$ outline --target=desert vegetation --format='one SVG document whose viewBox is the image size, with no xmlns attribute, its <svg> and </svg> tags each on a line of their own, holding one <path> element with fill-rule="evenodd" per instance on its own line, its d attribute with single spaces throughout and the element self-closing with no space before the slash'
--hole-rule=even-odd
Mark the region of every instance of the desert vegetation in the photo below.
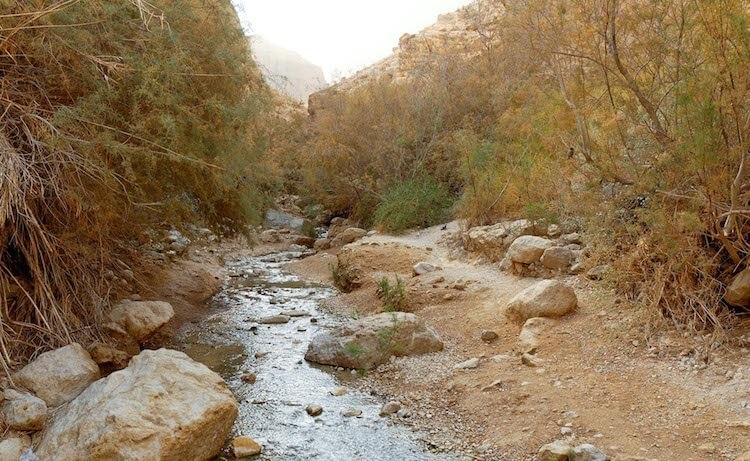
<svg viewBox="0 0 750 461">
<path fill-rule="evenodd" d="M 743 268 L 748 255 L 747 160 L 749 127 L 747 66 L 750 46 L 748 2 L 664 0 L 644 2 L 546 0 L 505 2 L 501 17 L 485 16 L 480 2 L 475 4 L 476 30 L 482 41 L 481 50 L 468 61 L 447 55 L 427 64 L 410 80 L 394 82 L 385 77 L 350 91 L 335 92 L 312 123 L 315 135 L 307 144 L 300 180 L 310 194 L 333 211 L 391 231 L 433 223 L 447 209 L 473 226 L 515 216 L 581 226 L 596 243 L 594 258 L 613 263 L 617 290 L 658 317 L 680 325 L 719 331 L 737 323 L 743 310 L 721 301 L 728 282 Z"/>
<path fill-rule="evenodd" d="M 229 0 L 192 0 L 188 2 L 127 0 L 97 1 L 18 2 L 0 1 L 0 285 L 2 293 L 1 363 L 6 366 L 34 350 L 66 344 L 75 338 L 94 338 L 111 290 L 111 274 L 118 274 L 127 267 L 147 229 L 191 223 L 202 224 L 224 233 L 242 230 L 245 224 L 261 220 L 267 191 L 274 189 L 275 168 L 266 162 L 271 134 L 282 129 L 274 121 L 271 96 L 250 56 L 249 45 Z"/>
</svg>

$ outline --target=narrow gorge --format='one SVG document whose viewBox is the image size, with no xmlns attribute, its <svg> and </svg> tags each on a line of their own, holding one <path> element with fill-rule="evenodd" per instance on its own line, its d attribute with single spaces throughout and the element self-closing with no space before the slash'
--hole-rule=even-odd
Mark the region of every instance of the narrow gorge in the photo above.
<svg viewBox="0 0 750 461">
<path fill-rule="evenodd" d="M 750 461 L 750 176 L 747 172 L 750 108 L 750 8 L 746 1 L 616 0 L 438 0 L 413 4 L 220 0 L 49 0 L 0 2 L 0 461 L 207 461 L 211 460 L 328 461 Z M 390 29 L 405 24 L 412 31 L 396 37 Z"/>
</svg>

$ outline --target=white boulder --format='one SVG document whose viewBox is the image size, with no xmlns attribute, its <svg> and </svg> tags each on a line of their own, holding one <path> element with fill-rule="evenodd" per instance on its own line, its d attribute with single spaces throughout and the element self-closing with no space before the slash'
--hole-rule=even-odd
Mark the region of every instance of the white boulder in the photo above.
<svg viewBox="0 0 750 461">
<path fill-rule="evenodd" d="M 575 291 L 570 286 L 555 280 L 543 280 L 522 291 L 509 301 L 505 311 L 506 316 L 513 321 L 522 322 L 535 317 L 561 317 L 574 311 L 578 303 Z"/>
<path fill-rule="evenodd" d="M 94 383 L 69 404 L 61 408 L 39 438 L 36 451 L 40 459 L 53 459 L 57 461 L 90 460 L 152 461 L 167 460 L 209 460 L 218 454 L 227 439 L 237 415 L 237 402 L 224 381 L 217 374 L 178 351 L 162 349 L 157 351 L 147 350 L 132 359 L 128 367 Z"/>
<path fill-rule="evenodd" d="M 547 239 L 540 237 L 528 235 L 524 235 L 515 239 L 508 249 L 507 255 L 512 262 L 523 264 L 531 264 L 539 262 L 546 249 L 552 246 L 553 242 Z"/>
<path fill-rule="evenodd" d="M 100 377 L 100 370 L 87 351 L 78 344 L 74 343 L 64 347 L 43 353 L 33 361 L 14 375 L 14 382 L 32 391 L 39 397 L 45 401 L 48 406 L 55 407 L 64 404 L 79 395 L 83 390 Z"/>
<path fill-rule="evenodd" d="M 123 301 L 114 307 L 110 314 L 110 319 L 112 323 L 129 334 L 134 339 L 139 342 L 144 340 L 150 336 L 174 317 L 174 311 L 171 305 L 166 302 L 154 301 Z"/>
<path fill-rule="evenodd" d="M 305 358 L 310 362 L 356 369 L 370 369 L 386 362 L 393 356 L 418 355 L 442 350 L 443 344 L 435 332 L 425 325 L 424 321 L 411 313 L 391 312 L 376 315 L 348 322 L 335 328 L 321 332 L 315 336 L 309 345 Z"/>
</svg>

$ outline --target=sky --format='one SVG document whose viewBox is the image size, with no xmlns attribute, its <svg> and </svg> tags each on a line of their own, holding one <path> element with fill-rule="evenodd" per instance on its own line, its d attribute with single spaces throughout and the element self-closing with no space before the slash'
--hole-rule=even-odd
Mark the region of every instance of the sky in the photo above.
<svg viewBox="0 0 750 461">
<path fill-rule="evenodd" d="M 329 81 L 346 76 L 389 55 L 403 33 L 415 33 L 435 22 L 439 14 L 451 12 L 470 2 L 470 0 L 234 0 L 246 30 L 251 34 L 261 35 L 277 45 L 297 52 L 311 62 L 322 67 Z"/>
</svg>

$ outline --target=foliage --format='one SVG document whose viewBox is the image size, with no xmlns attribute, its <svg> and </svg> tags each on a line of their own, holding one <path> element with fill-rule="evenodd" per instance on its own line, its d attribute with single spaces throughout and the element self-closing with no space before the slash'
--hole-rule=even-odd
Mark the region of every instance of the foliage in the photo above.
<svg viewBox="0 0 750 461">
<path fill-rule="evenodd" d="M 584 223 L 599 245 L 593 250 L 597 258 L 611 260 L 619 275 L 618 290 L 634 301 L 677 324 L 718 330 L 732 323 L 732 311 L 721 300 L 727 284 L 746 265 L 750 251 L 750 111 L 750 78 L 745 71 L 750 63 L 750 6 L 747 1 L 690 2 L 670 0 L 624 2 L 616 0 L 523 0 L 505 3 L 501 18 L 487 22 L 479 38 L 493 37 L 476 55 L 462 61 L 436 52 L 415 78 L 405 81 L 374 81 L 329 97 L 325 111 L 316 114 L 303 175 L 311 193 L 331 210 L 365 220 L 378 207 L 378 224 L 403 230 L 404 198 L 419 195 L 403 186 L 416 178 L 429 177 L 460 198 L 454 210 L 471 225 L 492 223 L 504 218 L 525 217 L 564 222 L 572 218 Z"/>
<path fill-rule="evenodd" d="M 272 102 L 249 53 L 247 42 L 229 0 L 152 0 L 17 2 L 0 1 L 3 33 L 0 39 L 0 254 L 0 285 L 2 309 L 0 336 L 1 364 L 9 366 L 29 352 L 96 337 L 113 279 L 133 257 L 132 245 L 146 229 L 167 221 L 171 225 L 201 221 L 219 231 L 233 232 L 262 217 L 266 191 L 273 187 L 273 175 L 265 169 L 264 156 L 268 149 L 266 133 L 275 122 L 266 115 Z"/>
<path fill-rule="evenodd" d="M 378 283 L 377 295 L 383 301 L 386 312 L 403 311 L 407 305 L 407 294 L 405 285 L 402 278 L 396 275 L 395 284 L 392 285 L 390 280 L 384 276 Z"/>
<path fill-rule="evenodd" d="M 375 225 L 388 232 L 399 233 L 414 228 L 431 226 L 445 221 L 449 215 L 448 211 L 452 201 L 449 193 L 442 184 L 428 178 L 422 178 L 403 182 L 388 189 L 374 213 L 373 217 Z"/>
</svg>

